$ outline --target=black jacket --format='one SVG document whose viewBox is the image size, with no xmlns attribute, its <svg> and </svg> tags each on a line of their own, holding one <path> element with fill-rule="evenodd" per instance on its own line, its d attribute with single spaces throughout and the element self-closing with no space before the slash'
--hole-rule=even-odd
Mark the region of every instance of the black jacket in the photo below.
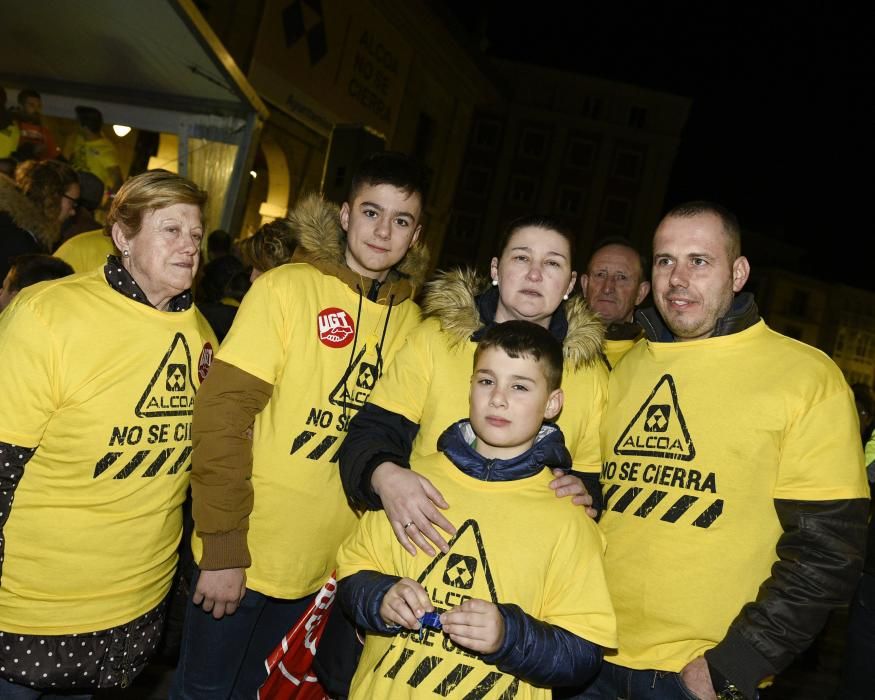
<svg viewBox="0 0 875 700">
<path fill-rule="evenodd" d="M 561 628 L 534 618 L 516 605 L 498 603 L 505 627 L 505 635 L 501 646 L 495 653 L 481 656 L 484 662 L 494 665 L 500 670 L 534 685 L 546 687 L 581 685 L 594 676 L 601 662 L 602 654 L 600 647 Z M 571 457 L 564 445 L 561 431 L 554 425 L 545 425 L 532 448 L 523 454 L 510 460 L 488 460 L 478 454 L 468 443 L 466 435 L 470 428 L 467 420 L 463 420 L 449 427 L 441 436 L 438 447 L 458 468 L 470 477 L 486 481 L 509 481 L 530 477 L 548 467 L 570 468 Z M 338 599 L 343 609 L 359 627 L 376 634 L 395 634 L 400 628 L 385 625 L 379 613 L 384 595 L 400 578 L 374 571 L 361 571 L 340 581 L 338 585 Z"/>
<path fill-rule="evenodd" d="M 748 698 L 755 698 L 758 682 L 787 668 L 795 656 L 806 649 L 823 627 L 830 611 L 848 603 L 859 578 L 866 535 L 868 501 L 864 499 L 821 501 L 804 501 L 775 499 L 774 504 L 783 532 L 776 545 L 778 559 L 772 568 L 770 577 L 761 584 L 756 600 L 746 604 L 731 624 L 723 640 L 705 654 L 714 684 L 718 692 L 728 683 L 734 684 Z M 744 330 L 759 321 L 759 314 L 752 295 L 745 293 L 737 296 L 728 314 L 718 321 L 714 335 L 727 335 Z M 636 312 L 636 320 L 644 329 L 648 340 L 658 342 L 673 342 L 674 337 L 653 308 Z"/>
<path fill-rule="evenodd" d="M 378 510 L 383 507 L 371 486 L 371 476 L 378 465 L 387 460 L 409 469 L 409 459 L 419 426 L 401 415 L 368 403 L 354 417 L 339 452 L 340 472 L 344 490 L 351 506 L 358 510 Z M 453 333 L 459 333 L 458 325 L 466 325 L 469 342 L 478 342 L 487 329 L 494 325 L 498 302 L 498 288 L 486 286 L 471 273 L 452 272 L 446 273 L 429 284 L 423 307 L 426 316 L 433 315 L 441 318 L 442 325 L 454 323 Z M 577 364 L 598 358 L 601 347 L 601 324 L 586 308 L 582 299 L 575 298 L 562 304 L 552 316 L 549 330 L 563 345 L 566 361 Z M 601 487 L 598 474 L 573 473 L 582 480 L 593 499 L 595 509 L 601 511 Z M 444 288 L 455 287 L 455 294 L 443 294 Z M 599 337 L 593 336 L 591 328 L 599 328 Z M 442 309 L 440 303 L 452 308 Z M 457 319 L 469 316 L 460 323 Z"/>
</svg>

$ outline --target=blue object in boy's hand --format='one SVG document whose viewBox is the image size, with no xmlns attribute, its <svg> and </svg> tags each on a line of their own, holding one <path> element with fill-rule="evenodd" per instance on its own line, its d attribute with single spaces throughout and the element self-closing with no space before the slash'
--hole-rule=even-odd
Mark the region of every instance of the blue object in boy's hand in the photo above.
<svg viewBox="0 0 875 700">
<path fill-rule="evenodd" d="M 436 612 L 426 612 L 419 620 L 422 627 L 428 627 L 435 630 L 442 630 L 442 625 L 440 619 L 440 613 Z"/>
</svg>

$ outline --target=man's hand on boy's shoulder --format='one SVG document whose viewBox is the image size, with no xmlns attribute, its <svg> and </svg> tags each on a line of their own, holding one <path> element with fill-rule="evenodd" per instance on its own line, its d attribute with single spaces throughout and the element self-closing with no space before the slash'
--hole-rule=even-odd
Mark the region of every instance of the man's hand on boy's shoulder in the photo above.
<svg viewBox="0 0 875 700">
<path fill-rule="evenodd" d="M 421 584 L 408 578 L 401 578 L 385 593 L 380 608 L 380 615 L 387 626 L 397 625 L 410 630 L 418 630 L 421 626 L 419 620 L 426 612 L 430 612 L 434 610 L 427 593 Z"/>
<path fill-rule="evenodd" d="M 415 555 L 418 547 L 430 556 L 435 556 L 435 551 L 429 544 L 428 539 L 441 551 L 446 553 L 449 548 L 447 543 L 434 527 L 436 525 L 451 535 L 456 533 L 456 529 L 439 510 L 449 507 L 442 495 L 428 480 L 414 471 L 390 462 L 384 462 L 376 467 L 371 478 L 372 487 L 381 500 L 386 515 L 400 544 L 411 554 Z"/>
<path fill-rule="evenodd" d="M 550 488 L 554 490 L 557 497 L 572 497 L 572 504 L 579 506 L 583 506 L 588 516 L 594 519 L 599 512 L 593 507 L 593 498 L 588 492 L 582 480 L 573 474 L 567 473 L 561 469 L 556 468 L 551 471 L 555 477 L 550 484 Z"/>
<path fill-rule="evenodd" d="M 440 618 L 443 630 L 455 644 L 482 654 L 493 654 L 501 648 L 505 634 L 504 620 L 497 605 L 480 599 L 469 599 L 458 606 L 442 614 Z"/>
</svg>

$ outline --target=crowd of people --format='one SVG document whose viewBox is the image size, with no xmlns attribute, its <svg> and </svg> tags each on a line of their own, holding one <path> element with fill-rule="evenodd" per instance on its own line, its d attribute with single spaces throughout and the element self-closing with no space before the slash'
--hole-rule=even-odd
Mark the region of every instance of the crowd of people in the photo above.
<svg viewBox="0 0 875 700">
<path fill-rule="evenodd" d="M 102 688 L 127 687 L 166 640 L 169 618 L 184 617 L 171 699 L 255 698 L 267 675 L 265 660 L 335 575 L 338 595 L 317 650 L 311 675 L 331 698 L 451 697 L 751 700 L 817 638 L 830 612 L 854 600 L 841 698 L 866 698 L 873 681 L 875 565 L 864 558 L 875 453 L 864 458 L 873 402 L 867 389 L 850 387 L 827 355 L 769 329 L 745 287 L 750 272 L 736 216 L 719 204 L 697 200 L 671 208 L 657 226 L 647 258 L 626 238 L 601 239 L 577 274 L 576 232 L 552 216 L 530 215 L 508 224 L 487 270 L 428 272 L 424 169 L 400 153 L 375 153 L 361 162 L 339 207 L 314 194 L 243 242 L 223 230 L 204 236 L 206 191 L 167 171 L 147 171 L 124 180 L 106 154 L 99 111 L 81 107 L 74 160 L 66 163 L 39 120 L 39 95 L 22 90 L 19 116 L 0 123 L 0 145 L 22 158 L 10 177 L 0 175 L 0 252 L 5 278 L 0 297 L 0 356 L 4 364 L 0 451 L 0 698 L 89 698 Z M 108 201 L 104 225 L 57 243 L 86 193 L 94 211 Z"/>
</svg>

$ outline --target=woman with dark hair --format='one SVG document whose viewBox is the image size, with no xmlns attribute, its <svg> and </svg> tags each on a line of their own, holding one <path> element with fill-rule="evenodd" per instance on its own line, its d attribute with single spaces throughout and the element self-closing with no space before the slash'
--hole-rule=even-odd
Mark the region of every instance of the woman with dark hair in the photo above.
<svg viewBox="0 0 875 700">
<path fill-rule="evenodd" d="M 153 171 L 131 178 L 118 190 L 105 225 L 121 255 L 110 257 L 104 268 L 45 283 L 18 298 L 0 317 L 0 392 L 6 399 L 0 403 L 0 638 L 0 697 L 33 698 L 65 691 L 126 686 L 142 669 L 159 642 L 182 529 L 181 507 L 188 486 L 191 449 L 191 418 L 195 393 L 206 375 L 217 340 L 193 304 L 190 289 L 198 265 L 205 191 L 169 171 Z"/>
<path fill-rule="evenodd" d="M 244 263 L 251 268 L 250 282 L 253 282 L 263 273 L 290 261 L 295 250 L 297 242 L 289 228 L 282 220 L 276 220 L 260 227 L 254 235 L 240 242 L 239 247 Z"/>
<path fill-rule="evenodd" d="M 509 320 L 527 320 L 546 327 L 563 345 L 565 368 L 562 385 L 568 400 L 557 422 L 563 432 L 576 469 L 590 490 L 597 495 L 600 464 L 599 427 L 606 391 L 607 373 L 600 359 L 603 325 L 579 297 L 569 299 L 577 279 L 573 267 L 573 233 L 549 217 L 536 216 L 515 220 L 503 237 L 499 255 L 491 260 L 490 281 L 486 283 L 472 272 L 455 271 L 441 274 L 427 286 L 422 304 L 424 322 L 408 336 L 406 343 L 375 387 L 368 403 L 353 419 L 340 453 L 341 474 L 350 503 L 362 509 L 385 509 L 398 539 L 413 554 L 418 547 L 433 555 L 429 540 L 446 552 L 446 544 L 434 525 L 451 534 L 455 529 L 438 510 L 446 506 L 442 495 L 425 479 L 409 469 L 409 456 L 434 453 L 440 433 L 464 414 L 476 344 L 489 326 Z M 558 476 L 552 485 L 558 496 L 572 495 L 577 504 L 585 504 L 579 481 L 571 475 Z"/>
<path fill-rule="evenodd" d="M 31 253 L 51 253 L 59 236 L 61 224 L 74 214 L 80 194 L 80 188 L 76 172 L 68 165 L 58 161 L 26 161 L 18 166 L 14 183 L 9 177 L 0 175 L 0 276 L 5 276 L 9 268 L 9 259 L 14 256 Z"/>
</svg>

